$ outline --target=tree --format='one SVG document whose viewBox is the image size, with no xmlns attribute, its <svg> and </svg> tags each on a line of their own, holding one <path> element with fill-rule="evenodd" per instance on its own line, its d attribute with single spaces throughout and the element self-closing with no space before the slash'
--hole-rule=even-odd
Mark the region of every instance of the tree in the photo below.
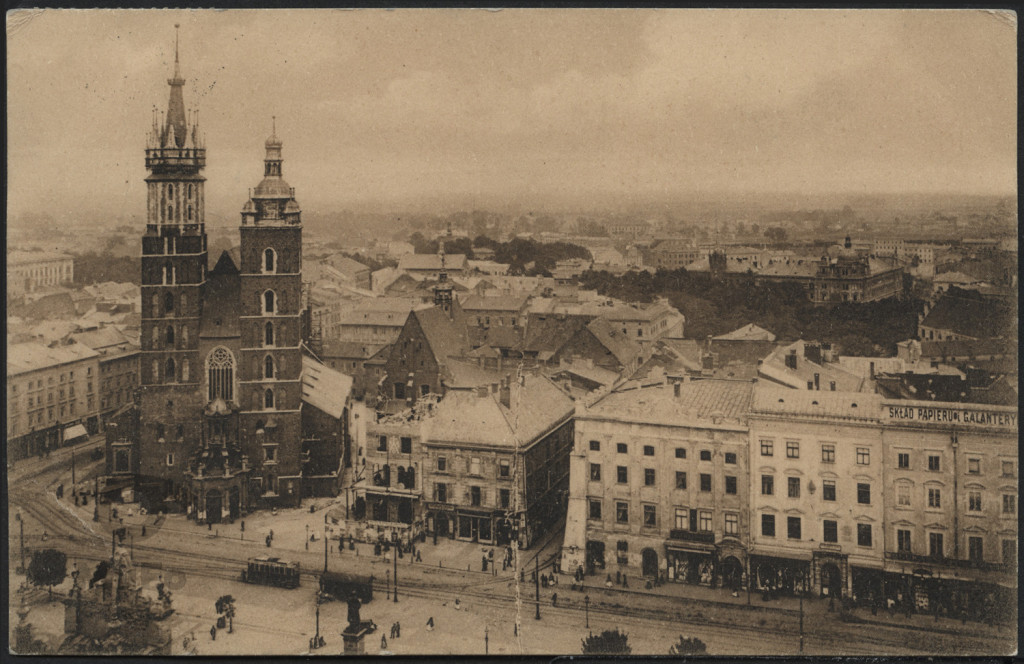
<svg viewBox="0 0 1024 664">
<path fill-rule="evenodd" d="M 52 598 L 52 586 L 62 583 L 67 574 L 67 558 L 64 552 L 53 549 L 35 551 L 30 562 L 27 575 L 29 581 L 38 586 L 47 586 L 50 595 Z"/>
<path fill-rule="evenodd" d="M 674 644 L 670 649 L 669 654 L 679 656 L 703 656 L 708 654 L 706 644 L 696 637 L 688 638 L 680 635 L 678 643 Z"/>
<path fill-rule="evenodd" d="M 764 234 L 769 241 L 774 244 L 782 244 L 788 239 L 788 233 L 785 228 L 778 226 L 775 226 L 765 229 Z"/>
<path fill-rule="evenodd" d="M 628 634 L 621 632 L 617 629 L 611 630 L 606 630 L 598 635 L 590 634 L 586 639 L 582 640 L 582 654 L 597 655 L 627 655 L 631 654 L 631 649 L 628 643 Z"/>
<path fill-rule="evenodd" d="M 232 595 L 223 595 L 215 603 L 216 612 L 219 614 L 223 614 L 228 621 L 228 632 L 233 633 L 233 618 L 235 614 L 235 601 Z"/>
</svg>

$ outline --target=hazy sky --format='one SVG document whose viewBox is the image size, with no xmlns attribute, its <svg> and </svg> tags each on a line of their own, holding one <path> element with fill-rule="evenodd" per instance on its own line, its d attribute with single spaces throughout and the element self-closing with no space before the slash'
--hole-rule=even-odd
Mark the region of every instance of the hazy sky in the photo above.
<svg viewBox="0 0 1024 664">
<path fill-rule="evenodd" d="M 117 216 L 144 215 L 144 148 L 153 106 L 166 109 L 174 52 L 174 23 L 180 23 L 180 56 L 187 107 L 198 108 L 208 150 L 207 213 L 233 220 L 262 174 L 263 144 L 277 115 L 277 133 L 284 143 L 284 172 L 304 209 L 330 210 L 448 195 L 527 204 L 534 198 L 584 200 L 595 194 L 721 191 L 1014 193 L 1016 189 L 1016 16 L 975 11 L 521 10 L 282 11 L 51 10 L 8 14 L 9 212 L 88 209 Z"/>
</svg>

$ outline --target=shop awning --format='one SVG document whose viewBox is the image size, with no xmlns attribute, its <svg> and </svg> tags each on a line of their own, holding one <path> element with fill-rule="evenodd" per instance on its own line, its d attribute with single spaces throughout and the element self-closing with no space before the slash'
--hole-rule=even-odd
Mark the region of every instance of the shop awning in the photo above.
<svg viewBox="0 0 1024 664">
<path fill-rule="evenodd" d="M 88 433 L 83 425 L 79 423 L 69 426 L 64 429 L 64 439 L 65 441 L 88 436 Z"/>
</svg>

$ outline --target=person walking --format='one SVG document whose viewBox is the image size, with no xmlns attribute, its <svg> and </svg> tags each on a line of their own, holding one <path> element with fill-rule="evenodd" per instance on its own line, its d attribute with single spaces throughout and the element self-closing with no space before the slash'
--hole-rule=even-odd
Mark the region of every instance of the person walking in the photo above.
<svg viewBox="0 0 1024 664">
<path fill-rule="evenodd" d="M 217 629 L 216 624 L 212 625 L 210 630 L 211 640 L 216 641 Z"/>
<path fill-rule="evenodd" d="M 401 621 L 396 622 L 396 637 L 394 638 L 400 638 L 400 631 L 401 627 L 400 622 Z"/>
<path fill-rule="evenodd" d="M 380 649 L 383 650 L 387 650 L 388 646 L 387 640 L 385 636 L 383 635 L 382 634 L 381 640 L 381 644 Z"/>
<path fill-rule="evenodd" d="M 557 600 L 558 596 L 557 593 L 553 593 L 552 596 L 552 605 L 553 607 L 557 607 Z"/>
<path fill-rule="evenodd" d="M 432 632 L 434 628 L 434 621 L 433 616 L 429 617 L 426 624 L 426 628 L 428 632 Z"/>
</svg>

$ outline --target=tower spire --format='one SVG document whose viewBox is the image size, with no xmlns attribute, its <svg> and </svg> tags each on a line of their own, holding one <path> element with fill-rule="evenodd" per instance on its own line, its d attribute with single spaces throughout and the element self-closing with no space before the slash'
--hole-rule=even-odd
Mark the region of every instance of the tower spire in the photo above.
<svg viewBox="0 0 1024 664">
<path fill-rule="evenodd" d="M 161 143 L 163 147 L 182 147 L 187 136 L 186 125 L 186 115 L 183 100 L 182 90 L 185 80 L 181 77 L 178 52 L 179 48 L 178 30 L 181 24 L 175 24 L 176 33 L 175 40 L 175 60 L 173 77 L 167 81 L 171 87 L 168 105 L 168 110 Z M 169 139 L 173 134 L 174 144 L 170 144 Z"/>
</svg>

